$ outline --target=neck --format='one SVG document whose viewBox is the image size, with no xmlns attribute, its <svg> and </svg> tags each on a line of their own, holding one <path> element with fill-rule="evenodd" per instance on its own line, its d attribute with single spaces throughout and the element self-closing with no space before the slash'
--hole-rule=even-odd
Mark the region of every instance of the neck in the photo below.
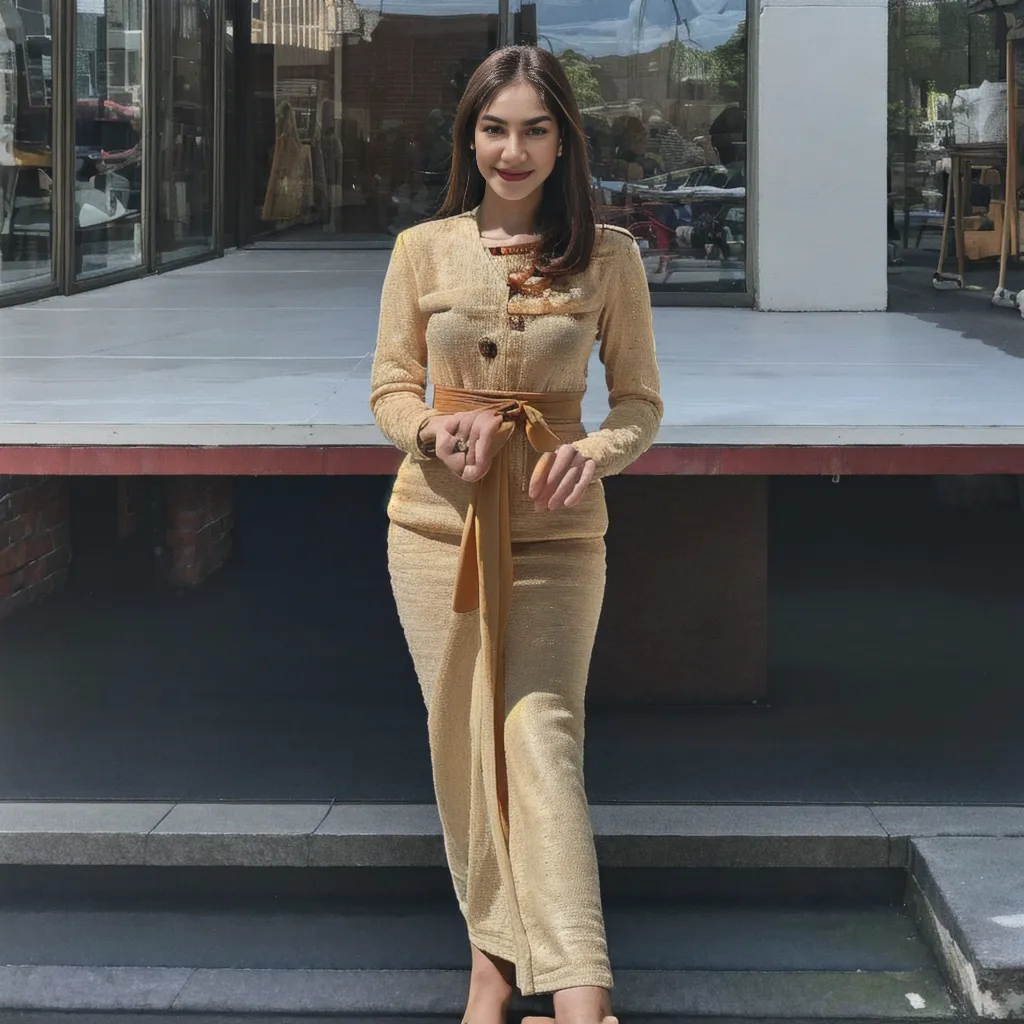
<svg viewBox="0 0 1024 1024">
<path fill-rule="evenodd" d="M 542 194 L 539 188 L 525 199 L 512 201 L 504 199 L 496 194 L 492 189 L 486 188 L 477 216 L 479 229 L 482 234 L 492 234 L 510 237 L 534 234 L 541 203 Z"/>
</svg>

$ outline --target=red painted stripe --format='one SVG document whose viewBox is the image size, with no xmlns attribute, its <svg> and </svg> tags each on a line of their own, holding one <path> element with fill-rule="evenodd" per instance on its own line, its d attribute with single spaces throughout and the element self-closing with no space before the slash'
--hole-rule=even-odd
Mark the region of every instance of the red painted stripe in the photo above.
<svg viewBox="0 0 1024 1024">
<path fill-rule="evenodd" d="M 0 446 L 0 473 L 24 475 L 233 475 L 394 475 L 402 457 L 397 450 L 378 446 L 291 447 L 269 446 L 194 447 L 190 446 L 133 447 L 95 446 Z M 626 471 L 635 475 L 871 475 L 1024 474 L 1024 446 L 982 445 L 946 446 L 864 446 L 808 447 L 784 446 L 714 447 L 664 445 L 653 448 Z"/>
</svg>

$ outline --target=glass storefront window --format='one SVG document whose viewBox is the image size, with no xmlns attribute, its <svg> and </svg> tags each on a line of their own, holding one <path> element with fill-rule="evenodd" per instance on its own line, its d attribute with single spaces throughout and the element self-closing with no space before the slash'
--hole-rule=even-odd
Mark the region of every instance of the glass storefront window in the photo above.
<svg viewBox="0 0 1024 1024">
<path fill-rule="evenodd" d="M 455 109 L 469 75 L 498 42 L 498 4 L 493 0 L 390 0 L 368 5 L 346 0 L 253 0 L 252 11 L 248 113 L 252 150 L 241 164 L 251 175 L 250 236 L 304 242 L 388 240 L 402 229 L 435 213 L 448 174 Z"/>
<path fill-rule="evenodd" d="M 953 109 L 957 90 L 1006 81 L 1007 22 L 1000 11 L 971 13 L 969 4 L 958 0 L 889 0 L 888 163 L 888 222 L 890 281 L 890 308 L 909 309 L 932 305 L 934 293 L 932 283 L 941 243 L 944 209 L 956 137 Z M 966 257 L 992 279 L 985 284 L 995 287 L 1001 232 L 995 228 L 1004 215 L 1006 160 L 993 161 L 990 154 L 975 159 L 969 195 L 970 215 L 964 218 Z M 956 271 L 951 229 L 945 271 Z M 1005 100 L 997 118 L 1005 125 Z M 1017 42 L 1019 67 L 1024 44 Z M 1017 204 L 1010 198 L 1011 218 Z"/>
<path fill-rule="evenodd" d="M 49 283 L 51 276 L 53 225 L 53 158 L 52 154 L 53 88 L 51 0 L 0 0 L 0 294 Z"/>
<path fill-rule="evenodd" d="M 75 51 L 75 141 L 74 174 L 75 272 L 79 279 L 130 269 L 142 263 L 143 119 L 143 0 L 76 0 Z"/>
<path fill-rule="evenodd" d="M 590 143 L 593 181 L 601 219 L 630 229 L 642 248 L 652 290 L 746 291 L 747 65 L 746 0 L 716 0 L 698 5 L 689 0 L 595 0 L 574 4 L 554 0 L 519 4 L 516 30 L 519 41 L 546 47 L 559 57 L 574 86 Z"/>
<path fill-rule="evenodd" d="M 158 51 L 157 176 L 158 187 L 157 250 L 161 262 L 187 258 L 211 250 L 214 243 L 215 35 L 211 0 L 177 0 L 157 5 L 156 33 Z"/>
</svg>

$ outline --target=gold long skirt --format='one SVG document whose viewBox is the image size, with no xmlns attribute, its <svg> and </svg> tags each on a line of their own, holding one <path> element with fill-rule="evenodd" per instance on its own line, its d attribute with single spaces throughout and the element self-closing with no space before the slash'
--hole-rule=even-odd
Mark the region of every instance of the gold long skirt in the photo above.
<svg viewBox="0 0 1024 1024">
<path fill-rule="evenodd" d="M 605 585 L 605 541 L 600 538 L 515 543 L 513 597 L 506 639 L 504 748 L 508 785 L 508 849 L 512 885 L 506 883 L 493 838 L 501 831 L 489 820 L 482 760 L 485 745 L 475 726 L 474 699 L 488 678 L 481 651 L 479 614 L 451 610 L 460 537 L 420 532 L 391 523 L 388 538 L 389 569 L 396 604 L 426 704 L 434 783 L 451 875 L 472 944 L 515 965 L 517 986 L 525 996 L 579 986 L 612 987 L 592 830 L 583 780 L 584 695 Z"/>
</svg>

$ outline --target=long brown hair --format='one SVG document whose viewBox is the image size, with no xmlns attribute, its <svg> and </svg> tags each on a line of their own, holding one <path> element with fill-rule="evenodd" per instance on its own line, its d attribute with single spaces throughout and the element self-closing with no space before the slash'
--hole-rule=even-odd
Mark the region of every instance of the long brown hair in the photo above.
<svg viewBox="0 0 1024 1024">
<path fill-rule="evenodd" d="M 561 64 L 553 54 L 534 46 L 516 45 L 496 49 L 482 62 L 470 78 L 456 114 L 454 126 L 452 164 L 444 200 L 436 218 L 450 217 L 472 209 L 482 202 L 486 186 L 470 147 L 474 140 L 477 119 L 500 90 L 518 81 L 525 81 L 536 89 L 545 108 L 557 121 L 563 151 L 545 182 L 539 211 L 541 239 L 535 266 L 538 273 L 551 278 L 585 270 L 591 259 L 595 237 L 595 218 L 586 140 L 576 99 Z"/>
</svg>

